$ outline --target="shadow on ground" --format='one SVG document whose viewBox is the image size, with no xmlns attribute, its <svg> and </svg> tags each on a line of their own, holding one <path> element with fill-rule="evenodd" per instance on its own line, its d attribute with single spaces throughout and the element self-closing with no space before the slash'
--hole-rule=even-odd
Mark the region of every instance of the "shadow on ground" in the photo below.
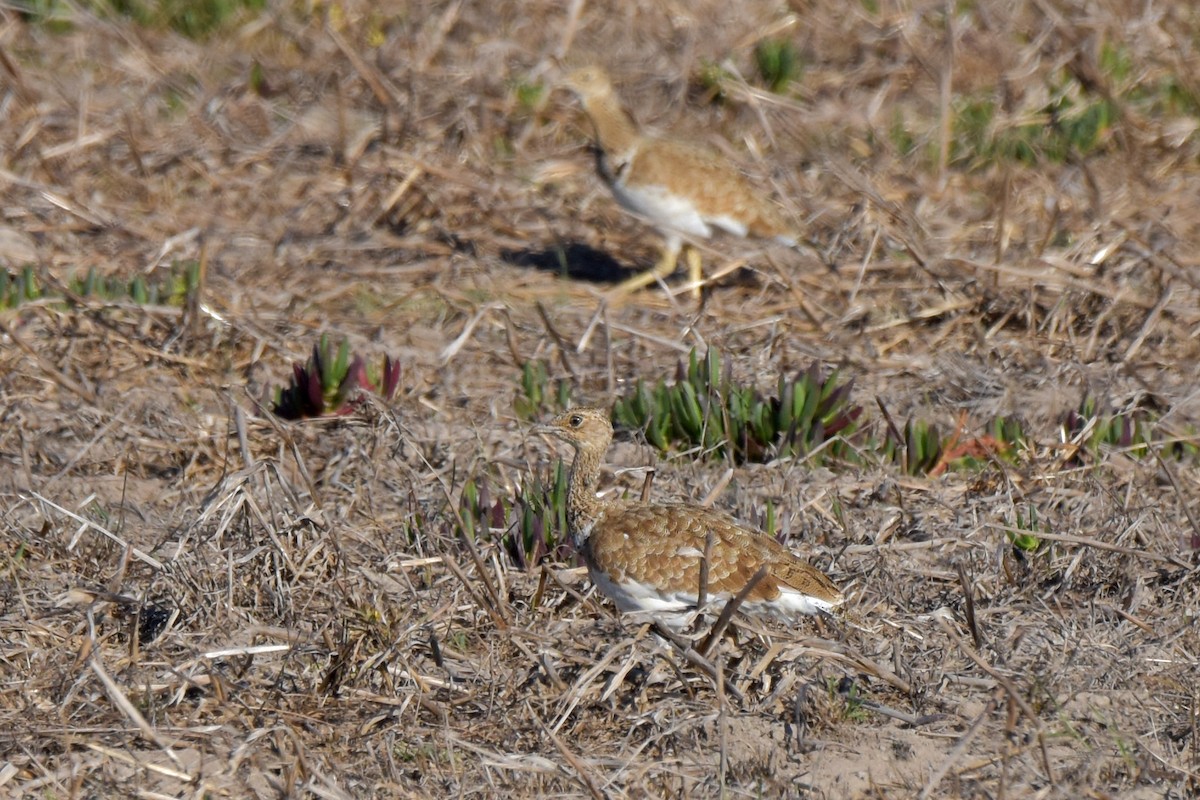
<svg viewBox="0 0 1200 800">
<path fill-rule="evenodd" d="M 614 283 L 627 277 L 636 269 L 636 265 L 624 265 L 606 253 L 581 243 L 570 243 L 541 250 L 527 249 L 501 251 L 501 259 L 508 264 L 536 269 L 575 279 L 598 283 Z"/>
</svg>

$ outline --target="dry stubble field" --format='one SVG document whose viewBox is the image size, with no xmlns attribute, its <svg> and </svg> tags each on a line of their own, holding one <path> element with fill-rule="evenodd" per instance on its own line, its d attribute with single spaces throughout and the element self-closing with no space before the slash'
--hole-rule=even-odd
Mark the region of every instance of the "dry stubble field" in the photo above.
<svg viewBox="0 0 1200 800">
<path fill-rule="evenodd" d="M 1047 0 L 1008 2 L 426 2 L 271 3 L 200 37 L 67 3 L 36 3 L 56 20 L 0 6 L 0 268 L 15 277 L 31 264 L 45 296 L 0 309 L 0 793 L 20 797 L 1185 797 L 1200 793 L 1199 474 L 1193 444 L 1200 419 L 1200 11 L 1193 3 Z M 764 391 L 815 361 L 852 378 L 865 438 L 915 418 L 977 440 L 998 415 L 1019 421 L 1027 439 L 1008 454 L 931 477 L 880 458 L 787 458 L 732 465 L 683 445 L 661 452 L 624 430 L 609 460 L 617 467 L 656 466 L 655 497 L 700 500 L 760 522 L 770 503 L 789 542 L 848 590 L 847 615 L 725 640 L 714 660 L 726 688 L 595 595 L 567 553 L 519 569 L 495 530 L 467 543 L 454 517 L 468 480 L 509 501 L 558 457 L 515 411 L 523 364 L 537 359 L 581 401 L 612 402 L 639 378 L 672 380 L 681 357 L 716 346 L 736 379 Z M 816 246 L 803 253 L 719 240 L 704 255 L 715 280 L 702 307 L 653 286 L 620 306 L 600 303 L 622 272 L 654 261 L 658 238 L 617 208 L 594 176 L 579 108 L 553 86 L 558 63 L 607 65 L 641 122 L 722 147 L 761 179 Z M 340 417 L 283 423 L 260 403 L 325 332 L 375 361 L 389 353 L 402 364 L 399 392 Z M 68 294 L 77 276 L 159 276 L 183 262 L 204 263 L 203 286 L 184 306 Z M 1089 444 L 1094 430 L 1062 425 L 1087 397 L 1106 415 L 1139 420 L 1149 447 Z M 753 53 L 762 42 L 789 45 L 801 64 L 779 95 L 767 90 Z M 641 475 L 619 471 L 606 478 L 636 493 Z M 1020 525 L 1035 538 L 1016 548 L 1004 529 Z"/>
</svg>

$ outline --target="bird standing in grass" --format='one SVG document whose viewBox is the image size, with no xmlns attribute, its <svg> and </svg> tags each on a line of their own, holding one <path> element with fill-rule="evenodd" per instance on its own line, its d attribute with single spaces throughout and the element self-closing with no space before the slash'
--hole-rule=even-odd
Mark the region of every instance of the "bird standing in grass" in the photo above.
<svg viewBox="0 0 1200 800">
<path fill-rule="evenodd" d="M 796 246 L 797 236 L 761 187 L 756 187 L 731 164 L 713 150 L 676 140 L 645 135 L 622 105 L 605 71 L 593 65 L 570 72 L 563 83 L 578 96 L 594 130 L 597 170 L 621 206 L 639 216 L 658 229 L 666 241 L 661 258 L 653 268 L 625 280 L 614 289 L 616 296 L 632 292 L 671 274 L 688 239 L 702 240 L 710 238 L 714 227 L 739 237 L 750 235 L 772 238 L 790 246 Z M 702 278 L 700 253 L 693 247 L 687 246 L 686 257 L 693 294 L 699 295 Z"/>
<path fill-rule="evenodd" d="M 666 621 L 680 620 L 680 615 L 695 608 L 701 595 L 720 601 L 736 596 L 763 570 L 741 607 L 749 613 L 786 617 L 830 611 L 843 602 L 843 595 L 828 577 L 770 537 L 716 510 L 683 503 L 649 503 L 599 500 L 596 493 L 603 459 L 614 433 L 606 410 L 581 406 L 564 412 L 534 431 L 552 435 L 571 445 L 576 453 L 570 469 L 567 508 L 568 527 L 572 543 L 586 563 L 592 582 L 624 612 L 639 611 L 660 612 Z M 707 577 L 702 590 L 702 564 L 707 559 Z"/>
</svg>

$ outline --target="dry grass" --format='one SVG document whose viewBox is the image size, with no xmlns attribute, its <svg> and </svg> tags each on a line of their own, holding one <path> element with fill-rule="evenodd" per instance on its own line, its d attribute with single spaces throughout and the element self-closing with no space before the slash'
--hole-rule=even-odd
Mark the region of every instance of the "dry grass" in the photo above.
<svg viewBox="0 0 1200 800">
<path fill-rule="evenodd" d="M 1200 581 L 1196 568 L 1198 467 L 1111 451 L 1074 460 L 1055 423 L 1088 392 L 1116 408 L 1154 408 L 1161 439 L 1200 424 L 1200 116 L 1200 13 L 1190 4 L 1047 1 L 962 4 L 948 25 L 944 3 L 713 3 L 598 2 L 560 3 L 348 3 L 310 8 L 280 3 L 203 43 L 68 8 L 78 25 L 64 33 L 0 10 L 0 267 L 35 262 L 46 282 L 96 270 L 127 276 L 202 257 L 208 272 L 198 308 L 36 302 L 0 313 L 0 791 L 27 797 L 415 796 L 1186 797 L 1200 790 Z M 455 534 L 454 509 L 465 480 L 485 473 L 510 492 L 553 455 L 511 411 L 523 361 L 543 357 L 581 398 L 600 402 L 637 377 L 666 373 L 689 347 L 719 345 L 741 380 L 763 380 L 820 359 L 854 376 L 860 403 L 951 424 L 964 409 L 975 427 L 999 413 L 1018 414 L 1037 440 L 1015 464 L 924 480 L 881 468 L 812 469 L 797 461 L 740 467 L 716 504 L 752 518 L 774 499 L 796 544 L 851 592 L 851 616 L 761 638 L 744 628 L 712 657 L 724 684 L 634 623 L 617 619 L 569 563 L 523 574 L 492 541 L 468 545 Z M 578 112 L 563 95 L 542 93 L 555 57 L 608 64 L 642 121 L 708 138 L 766 176 L 829 259 L 715 243 L 706 260 L 716 271 L 744 256 L 751 267 L 718 280 L 701 313 L 655 289 L 595 316 L 616 268 L 649 264 L 658 241 L 615 207 L 592 176 Z M 404 362 L 401 396 L 337 421 L 280 424 L 256 404 L 324 330 Z M 1056 91 L 1075 100 L 1109 96 L 1115 119 L 1087 154 L 1035 163 L 964 155 L 955 116 L 968 100 L 995 99 L 988 137 L 1037 121 Z M 791 39 L 806 65 L 786 100 L 756 87 L 753 45 L 767 37 Z M 656 494 L 700 500 L 726 467 L 682 454 L 657 465 Z M 1033 506 L 1045 531 L 1040 552 L 1018 558 L 1003 530 Z M 711 63 L 726 67 L 725 103 L 707 103 L 698 78 Z M 624 442 L 612 454 L 621 467 L 653 462 L 650 449 Z"/>
</svg>

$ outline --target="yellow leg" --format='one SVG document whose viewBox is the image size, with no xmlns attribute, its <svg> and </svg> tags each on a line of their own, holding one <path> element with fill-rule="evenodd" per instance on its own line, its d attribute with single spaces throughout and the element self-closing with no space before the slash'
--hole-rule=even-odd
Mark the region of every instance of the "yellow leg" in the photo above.
<svg viewBox="0 0 1200 800">
<path fill-rule="evenodd" d="M 679 248 L 673 248 L 667 247 L 664 251 L 660 259 L 653 268 L 633 276 L 618 284 L 611 292 L 611 296 L 621 296 L 631 293 L 673 273 L 676 267 Z"/>
<path fill-rule="evenodd" d="M 688 269 L 689 281 L 692 287 L 691 291 L 694 298 L 698 300 L 701 296 L 703 276 L 701 266 L 701 255 L 695 248 L 688 246 L 686 253 L 686 258 L 688 265 Z"/>
</svg>

